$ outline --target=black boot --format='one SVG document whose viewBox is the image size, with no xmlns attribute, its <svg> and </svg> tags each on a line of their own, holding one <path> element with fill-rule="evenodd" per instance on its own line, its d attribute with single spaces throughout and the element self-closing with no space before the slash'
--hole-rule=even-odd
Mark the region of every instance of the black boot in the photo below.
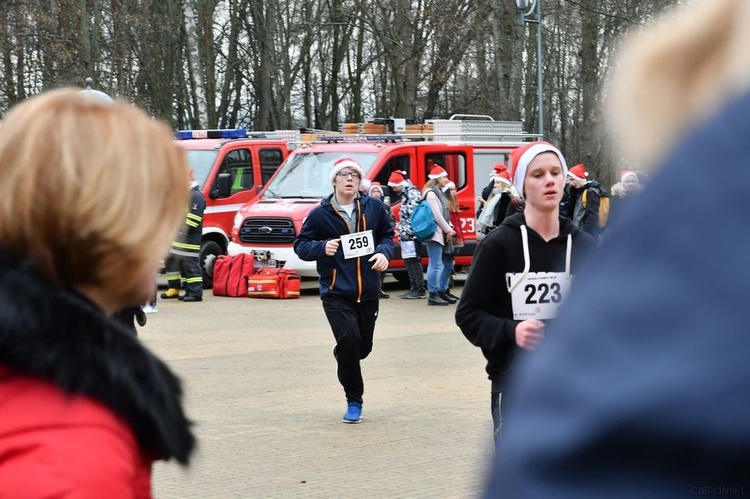
<svg viewBox="0 0 750 499">
<path fill-rule="evenodd" d="M 448 294 L 447 291 L 442 291 L 438 292 L 438 294 L 444 301 L 450 304 L 454 304 L 457 303 L 458 299 Z"/>
<path fill-rule="evenodd" d="M 455 299 L 457 301 L 459 300 L 459 296 L 457 296 L 451 293 L 449 288 L 445 293 L 448 297 Z"/>
<path fill-rule="evenodd" d="M 438 306 L 447 306 L 449 303 L 442 298 L 439 293 L 429 293 L 428 304 L 428 305 L 433 306 L 433 305 Z"/>
</svg>

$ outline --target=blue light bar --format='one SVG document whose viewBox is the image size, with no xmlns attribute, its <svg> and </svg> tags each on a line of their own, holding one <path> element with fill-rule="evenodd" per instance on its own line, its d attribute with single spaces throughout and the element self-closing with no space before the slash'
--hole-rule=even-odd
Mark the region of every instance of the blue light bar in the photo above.
<svg viewBox="0 0 750 499">
<path fill-rule="evenodd" d="M 247 131 L 243 129 L 216 129 L 212 130 L 181 130 L 176 132 L 177 139 L 181 140 L 204 139 L 228 139 L 247 138 Z"/>
</svg>

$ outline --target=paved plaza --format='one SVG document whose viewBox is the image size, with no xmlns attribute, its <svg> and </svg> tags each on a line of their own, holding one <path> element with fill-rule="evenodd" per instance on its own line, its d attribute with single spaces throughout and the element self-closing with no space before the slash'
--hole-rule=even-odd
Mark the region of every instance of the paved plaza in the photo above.
<svg viewBox="0 0 750 499">
<path fill-rule="evenodd" d="M 481 494 L 492 452 L 489 385 L 481 352 L 464 338 L 454 323 L 454 307 L 428 307 L 425 300 L 401 300 L 394 295 L 406 291 L 389 282 L 390 300 L 382 300 L 372 355 L 363 362 L 365 388 L 362 424 L 349 426 L 340 421 L 346 407 L 342 389 L 335 378 L 335 362 L 331 353 L 333 339 L 313 283 L 305 283 L 303 296 L 295 301 L 213 297 L 208 291 L 204 302 L 187 304 L 170 300 L 158 300 L 159 313 L 150 315 L 148 324 L 139 331 L 141 339 L 167 362 L 183 378 L 189 415 L 194 422 L 200 446 L 191 466 L 184 470 L 173 462 L 156 464 L 153 491 L 158 498 L 472 498 Z"/>
</svg>

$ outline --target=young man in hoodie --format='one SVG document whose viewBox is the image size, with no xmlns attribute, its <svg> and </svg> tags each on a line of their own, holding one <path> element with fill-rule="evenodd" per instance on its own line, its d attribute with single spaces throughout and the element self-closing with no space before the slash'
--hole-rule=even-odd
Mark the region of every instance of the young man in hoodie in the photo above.
<svg viewBox="0 0 750 499">
<path fill-rule="evenodd" d="M 750 489 L 750 361 L 750 315 L 747 310 L 750 215 L 746 205 L 749 186 L 747 139 L 750 134 L 750 58 L 745 56 L 750 37 L 750 2 L 739 0 L 708 0 L 683 4 L 632 34 L 622 45 L 607 93 L 606 117 L 615 152 L 624 153 L 652 176 L 636 202 L 622 212 L 576 285 L 576 291 L 549 332 L 545 347 L 520 367 L 513 381 L 516 397 L 485 498 L 508 497 L 572 499 L 611 497 L 657 499 L 746 496 Z"/>
<path fill-rule="evenodd" d="M 381 201 L 369 196 L 361 195 L 359 190 L 363 175 L 363 168 L 354 159 L 344 158 L 335 162 L 329 176 L 335 192 L 309 213 L 294 244 L 294 251 L 303 260 L 317 262 L 321 300 L 336 341 L 333 351 L 338 366 L 337 374 L 346 396 L 347 410 L 343 417 L 343 423 L 360 423 L 364 389 L 360 363 L 372 351 L 374 327 L 379 308 L 380 273 L 386 270 L 392 254 L 394 233 L 387 206 Z"/>
<path fill-rule="evenodd" d="M 487 362 L 486 369 L 492 384 L 491 405 L 495 438 L 499 438 L 502 427 L 502 414 L 508 405 L 507 381 L 516 357 L 535 349 L 544 338 L 545 320 L 553 319 L 561 302 L 567 297 L 572 272 L 577 270 L 584 255 L 594 247 L 594 239 L 576 228 L 570 220 L 559 216 L 559 206 L 563 191 L 567 169 L 565 159 L 554 145 L 542 141 L 530 143 L 517 149 L 511 154 L 513 185 L 525 202 L 524 212 L 510 216 L 497 228 L 490 232 L 478 248 L 456 312 L 456 322 L 469 341 L 481 348 Z"/>
</svg>

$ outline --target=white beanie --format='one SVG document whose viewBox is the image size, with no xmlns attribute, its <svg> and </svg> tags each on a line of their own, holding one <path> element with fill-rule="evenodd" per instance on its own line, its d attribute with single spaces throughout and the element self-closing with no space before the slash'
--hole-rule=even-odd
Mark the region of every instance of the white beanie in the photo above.
<svg viewBox="0 0 750 499">
<path fill-rule="evenodd" d="M 336 176 L 342 169 L 349 168 L 359 173 L 360 179 L 364 177 L 364 172 L 361 166 L 358 162 L 353 159 L 349 158 L 343 158 L 336 161 L 333 166 L 330 172 L 330 181 L 333 185 Z"/>
<path fill-rule="evenodd" d="M 442 192 L 446 193 L 449 189 L 454 188 L 455 190 L 456 186 L 455 183 L 451 181 L 449 181 L 441 188 Z"/>
</svg>

